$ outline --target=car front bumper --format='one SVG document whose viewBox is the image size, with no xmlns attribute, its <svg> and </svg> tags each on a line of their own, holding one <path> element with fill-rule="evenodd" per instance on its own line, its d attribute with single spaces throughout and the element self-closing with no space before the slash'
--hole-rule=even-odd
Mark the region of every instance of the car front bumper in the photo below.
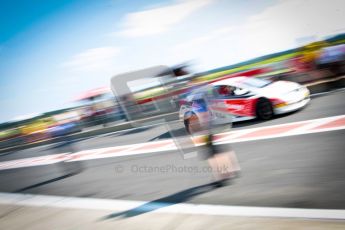
<svg viewBox="0 0 345 230">
<path fill-rule="evenodd" d="M 310 98 L 308 97 L 306 97 L 306 98 L 298 102 L 285 105 L 285 106 L 277 108 L 274 108 L 274 113 L 277 114 L 281 114 L 295 111 L 299 109 L 304 107 L 305 106 L 310 102 Z"/>
</svg>

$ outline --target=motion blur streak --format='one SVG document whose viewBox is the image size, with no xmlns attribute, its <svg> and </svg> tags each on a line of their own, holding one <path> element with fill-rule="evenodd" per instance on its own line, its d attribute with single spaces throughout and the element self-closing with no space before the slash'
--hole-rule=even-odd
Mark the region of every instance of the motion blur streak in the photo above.
<svg viewBox="0 0 345 230">
<path fill-rule="evenodd" d="M 157 141 L 149 143 L 145 143 L 123 146 L 87 150 L 70 154 L 60 154 L 31 158 L 27 158 L 19 160 L 0 162 L 0 170 L 19 168 L 25 167 L 38 166 L 57 163 L 63 161 L 79 161 L 97 159 L 103 158 L 116 157 L 165 151 L 177 150 L 177 149 L 172 140 L 165 140 L 163 141 Z M 217 135 L 221 138 L 216 139 L 216 144 L 233 143 L 266 139 L 313 133 L 324 132 L 336 130 L 345 129 L 345 115 L 331 117 L 297 122 L 271 126 L 266 126 L 259 128 L 246 129 L 238 131 L 234 131 Z M 198 145 L 204 142 L 197 137 L 195 137 L 195 143 Z"/>
</svg>

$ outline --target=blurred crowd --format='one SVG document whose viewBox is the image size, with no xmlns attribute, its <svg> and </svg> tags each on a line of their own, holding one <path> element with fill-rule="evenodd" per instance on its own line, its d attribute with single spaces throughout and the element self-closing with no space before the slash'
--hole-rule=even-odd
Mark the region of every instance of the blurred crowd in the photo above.
<svg viewBox="0 0 345 230">
<path fill-rule="evenodd" d="M 41 141 L 65 136 L 84 131 L 92 130 L 94 128 L 98 126 L 103 127 L 114 123 L 123 121 L 124 117 L 119 107 L 114 100 L 110 99 L 95 102 L 69 109 L 65 109 L 61 111 L 55 111 L 44 114 L 29 119 L 8 123 L 0 124 L 0 148 L 4 148 L 27 143 L 32 143 Z"/>
</svg>

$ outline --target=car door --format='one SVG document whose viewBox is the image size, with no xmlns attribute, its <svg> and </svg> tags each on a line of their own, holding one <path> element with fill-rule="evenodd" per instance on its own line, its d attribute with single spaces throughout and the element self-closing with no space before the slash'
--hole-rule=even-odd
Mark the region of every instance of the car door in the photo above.
<svg viewBox="0 0 345 230">
<path fill-rule="evenodd" d="M 213 110 L 217 113 L 225 114 L 229 113 L 236 116 L 241 116 L 248 117 L 255 116 L 255 98 L 253 94 L 249 91 L 235 86 L 225 85 L 218 85 L 214 87 L 213 92 L 214 97 L 212 105 L 213 105 Z M 228 87 L 231 88 L 231 91 L 223 89 Z"/>
</svg>

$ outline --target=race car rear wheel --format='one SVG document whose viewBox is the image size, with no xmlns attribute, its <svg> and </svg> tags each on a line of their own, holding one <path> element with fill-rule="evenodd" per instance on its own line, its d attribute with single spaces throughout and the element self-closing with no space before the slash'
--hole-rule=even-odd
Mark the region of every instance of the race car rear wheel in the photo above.
<svg viewBox="0 0 345 230">
<path fill-rule="evenodd" d="M 189 124 L 189 120 L 187 118 L 185 121 L 184 119 L 184 124 L 186 131 L 190 134 Z"/>
<path fill-rule="evenodd" d="M 256 105 L 256 114 L 259 119 L 263 120 L 267 120 L 272 118 L 274 114 L 273 108 L 271 102 L 266 98 L 259 98 Z"/>
<path fill-rule="evenodd" d="M 184 120 L 184 124 L 187 132 L 190 134 L 192 134 L 198 131 L 200 131 L 201 128 L 200 127 L 199 119 L 198 119 L 197 115 L 193 113 L 189 118 Z"/>
</svg>

